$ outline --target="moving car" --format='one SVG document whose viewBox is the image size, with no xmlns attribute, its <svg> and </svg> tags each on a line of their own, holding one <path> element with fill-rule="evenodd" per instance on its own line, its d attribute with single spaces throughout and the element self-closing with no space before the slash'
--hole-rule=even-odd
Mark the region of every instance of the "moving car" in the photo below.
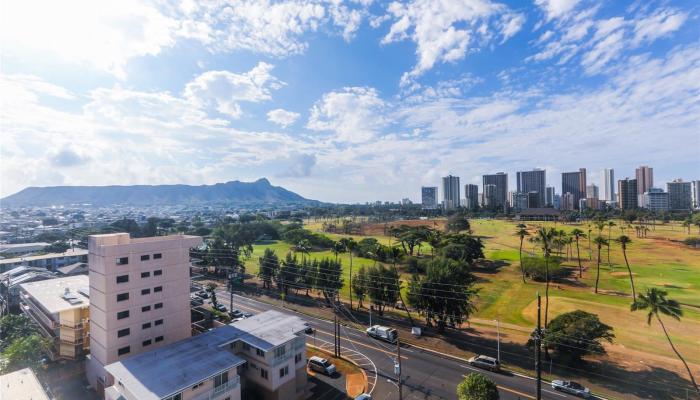
<svg viewBox="0 0 700 400">
<path fill-rule="evenodd" d="M 372 400 L 372 399 L 371 395 L 366 393 L 362 393 L 354 398 L 354 400 Z"/>
<path fill-rule="evenodd" d="M 305 323 L 306 327 L 305 331 L 303 331 L 307 334 L 312 334 L 314 333 L 314 329 L 307 323 Z"/>
<path fill-rule="evenodd" d="M 329 376 L 333 375 L 336 371 L 335 366 L 326 359 L 316 356 L 312 356 L 308 361 L 308 367 L 313 371 L 325 374 Z"/>
<path fill-rule="evenodd" d="M 498 360 L 492 357 L 482 355 L 478 355 L 469 359 L 468 363 L 473 366 L 489 370 L 495 372 L 500 371 L 500 364 Z"/>
<path fill-rule="evenodd" d="M 591 394 L 589 389 L 574 381 L 553 380 L 551 383 L 553 389 L 585 398 L 590 398 Z"/>
<path fill-rule="evenodd" d="M 374 325 L 366 330 L 367 335 L 374 338 L 383 340 L 391 343 L 395 343 L 398 337 L 398 333 L 395 329 L 383 326 L 378 325 Z"/>
</svg>

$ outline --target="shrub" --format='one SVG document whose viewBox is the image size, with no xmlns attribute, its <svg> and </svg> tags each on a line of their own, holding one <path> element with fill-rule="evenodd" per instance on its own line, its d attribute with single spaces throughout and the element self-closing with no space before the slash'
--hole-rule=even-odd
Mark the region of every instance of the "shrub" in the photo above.
<svg viewBox="0 0 700 400">
<path fill-rule="evenodd" d="M 688 237 L 683 241 L 686 245 L 697 248 L 700 248 L 700 237 Z"/>
<path fill-rule="evenodd" d="M 523 268 L 527 276 L 536 281 L 544 282 L 546 279 L 546 274 L 545 261 L 543 257 L 533 257 L 529 256 L 523 258 Z M 568 270 L 562 267 L 561 266 L 561 257 L 549 257 L 549 272 L 550 280 L 561 278 L 568 275 Z"/>
</svg>

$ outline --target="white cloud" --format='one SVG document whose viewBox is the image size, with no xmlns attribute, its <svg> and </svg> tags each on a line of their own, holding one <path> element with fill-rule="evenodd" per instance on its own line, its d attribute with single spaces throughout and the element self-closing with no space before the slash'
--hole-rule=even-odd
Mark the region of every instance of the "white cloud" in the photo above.
<svg viewBox="0 0 700 400">
<path fill-rule="evenodd" d="M 383 114 L 385 103 L 374 88 L 362 87 L 347 87 L 340 91 L 336 91 L 324 94 L 322 98 L 311 108 L 307 128 L 316 131 L 330 131 L 334 133 L 333 139 L 342 142 L 358 143 L 366 141 L 375 136 L 386 123 L 386 118 Z"/>
<path fill-rule="evenodd" d="M 125 75 L 125 66 L 130 58 L 148 55 L 157 55 L 165 48 L 173 46 L 175 42 L 174 35 L 178 25 L 177 21 L 164 15 L 152 5 L 134 0 L 115 1 L 99 0 L 82 0 L 71 2 L 69 6 L 62 2 L 28 0 L 26 1 L 2 1 L 3 10 L 0 26 L 0 39 L 3 43 L 3 53 L 20 58 L 33 57 L 55 57 L 63 62 L 85 64 L 107 71 L 123 79 Z"/>
<path fill-rule="evenodd" d="M 679 29 L 681 25 L 685 22 L 688 16 L 686 13 L 671 9 L 663 9 L 646 18 L 635 21 L 634 30 L 634 37 L 632 40 L 632 45 L 637 46 L 645 42 L 651 42 Z"/>
<path fill-rule="evenodd" d="M 219 113 L 234 119 L 240 118 L 242 114 L 239 102 L 263 102 L 271 99 L 271 91 L 279 89 L 285 84 L 271 75 L 272 65 L 262 62 L 246 73 L 238 74 L 227 71 L 208 71 L 198 76 L 185 86 L 184 95 L 193 105 L 199 108 L 203 108 L 213 105 Z"/>
<path fill-rule="evenodd" d="M 278 108 L 272 110 L 267 113 L 268 121 L 272 122 L 282 127 L 282 128 L 286 128 L 291 125 L 295 123 L 300 116 L 300 113 L 293 112 Z"/>
<path fill-rule="evenodd" d="M 535 0 L 535 4 L 541 8 L 546 12 L 547 18 L 549 20 L 561 17 L 568 13 L 578 4 L 580 0 Z"/>
<path fill-rule="evenodd" d="M 512 11 L 504 5 L 486 0 L 460 0 L 449 1 L 415 0 L 405 4 L 393 2 L 388 6 L 388 14 L 394 22 L 382 41 L 383 45 L 407 39 L 412 40 L 416 45 L 417 65 L 402 77 L 402 84 L 407 85 L 410 81 L 431 69 L 437 62 L 452 62 L 463 59 L 469 51 L 476 51 L 500 37 L 501 41 L 505 41 L 519 31 L 524 21 L 524 17 Z"/>
</svg>

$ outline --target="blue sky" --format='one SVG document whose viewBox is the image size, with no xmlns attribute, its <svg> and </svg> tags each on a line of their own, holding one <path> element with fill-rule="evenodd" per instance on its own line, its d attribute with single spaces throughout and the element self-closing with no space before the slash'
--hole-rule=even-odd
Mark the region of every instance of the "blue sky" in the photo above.
<svg viewBox="0 0 700 400">
<path fill-rule="evenodd" d="M 637 1 L 537 0 L 515 1 L 463 0 L 417 0 L 408 2 L 287 0 L 278 1 L 144 2 L 77 1 L 69 3 L 2 0 L 0 69 L 1 196 L 29 186 L 186 183 L 203 184 L 264 177 L 310 198 L 341 202 L 418 198 L 421 185 L 438 185 L 441 175 L 460 175 L 463 183 L 480 183 L 481 174 L 506 171 L 514 184 L 516 170 L 547 168 L 548 183 L 559 189 L 561 172 L 586 167 L 592 182 L 599 183 L 599 170 L 615 167 L 617 177 L 632 176 L 637 165 L 654 166 L 656 187 L 676 177 L 700 179 L 700 5 L 694 1 Z"/>
</svg>

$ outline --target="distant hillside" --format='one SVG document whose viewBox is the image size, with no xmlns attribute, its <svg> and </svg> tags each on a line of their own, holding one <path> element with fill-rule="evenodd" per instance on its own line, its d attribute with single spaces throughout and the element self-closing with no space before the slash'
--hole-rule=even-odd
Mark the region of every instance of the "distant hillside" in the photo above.
<svg viewBox="0 0 700 400">
<path fill-rule="evenodd" d="M 66 186 L 44 187 L 29 187 L 15 194 L 0 199 L 0 206 L 5 207 L 40 206 L 63 205 L 88 203 L 99 206 L 119 204 L 141 206 L 145 205 L 206 204 L 273 204 L 316 203 L 295 193 L 278 186 L 272 186 L 267 179 L 263 178 L 253 182 L 246 182 L 234 181 L 209 185 L 194 186 L 186 185 L 142 185 L 120 186 Z"/>
</svg>

